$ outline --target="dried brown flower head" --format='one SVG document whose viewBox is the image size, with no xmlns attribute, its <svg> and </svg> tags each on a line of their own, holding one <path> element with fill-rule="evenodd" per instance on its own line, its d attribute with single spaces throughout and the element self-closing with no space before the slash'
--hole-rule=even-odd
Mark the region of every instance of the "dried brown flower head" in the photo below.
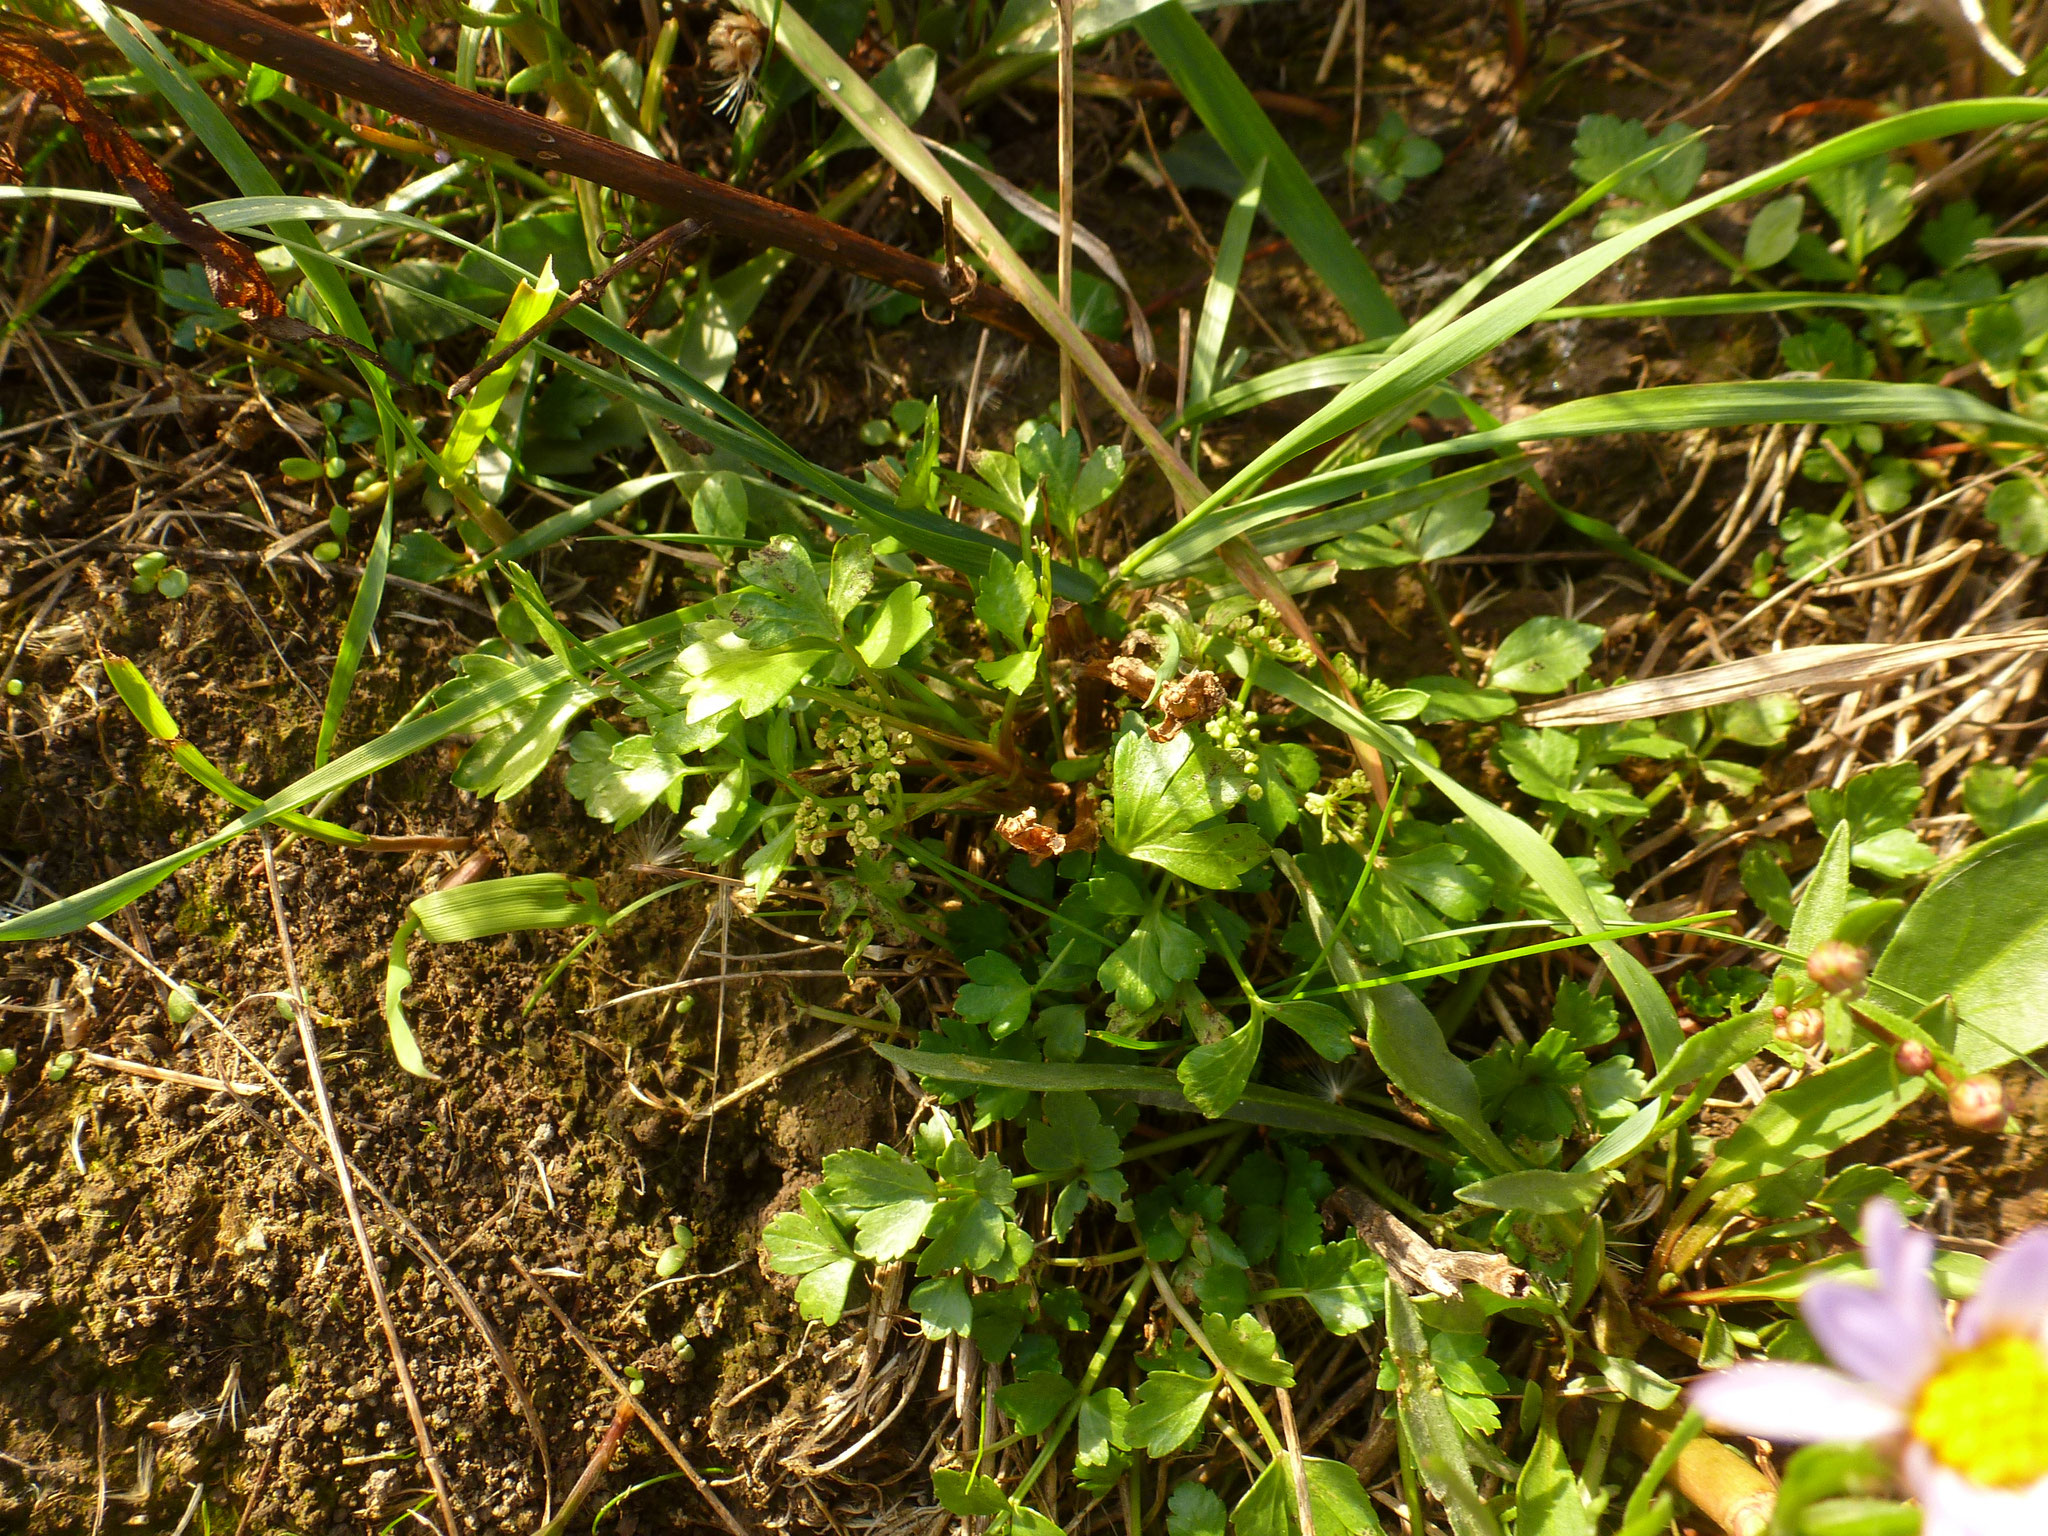
<svg viewBox="0 0 2048 1536">
<path fill-rule="evenodd" d="M 712 103 L 712 110 L 719 115 L 735 115 L 752 92 L 756 75 L 767 55 L 769 34 L 765 25 L 750 13 L 726 10 L 713 22 L 707 38 L 706 62 L 712 73 L 726 82 Z"/>
</svg>

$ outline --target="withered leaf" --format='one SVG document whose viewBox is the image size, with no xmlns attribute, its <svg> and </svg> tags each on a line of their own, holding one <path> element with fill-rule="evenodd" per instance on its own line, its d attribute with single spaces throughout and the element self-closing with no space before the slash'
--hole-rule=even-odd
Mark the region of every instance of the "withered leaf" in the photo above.
<svg viewBox="0 0 2048 1536">
<path fill-rule="evenodd" d="M 1361 1240 L 1379 1256 L 1405 1292 L 1411 1295 L 1426 1293 L 1447 1299 L 1458 1298 L 1463 1283 L 1473 1282 L 1503 1297 L 1519 1298 L 1530 1294 L 1534 1284 L 1529 1274 L 1499 1254 L 1451 1250 L 1436 1247 L 1377 1202 L 1352 1187 L 1342 1185 L 1325 1202 L 1326 1210 L 1350 1223 Z"/>
<path fill-rule="evenodd" d="M 260 334 L 282 342 L 325 341 L 382 368 L 376 354 L 347 339 L 329 334 L 288 315 L 281 299 L 249 248 L 182 205 L 169 178 L 139 143 L 90 100 L 78 78 L 21 35 L 0 36 L 0 77 L 54 105 L 77 131 L 92 160 L 111 175 L 153 223 L 200 258 L 215 302 L 235 313 Z"/>
<path fill-rule="evenodd" d="M 1041 822 L 1037 807 L 997 819 L 996 831 L 1005 841 L 1038 863 L 1049 857 L 1059 857 L 1070 851 L 1087 851 L 1099 846 L 1100 835 L 1096 812 L 1096 798 L 1091 792 L 1083 791 L 1075 797 L 1075 822 L 1071 832 L 1062 833 L 1049 823 Z"/>
</svg>

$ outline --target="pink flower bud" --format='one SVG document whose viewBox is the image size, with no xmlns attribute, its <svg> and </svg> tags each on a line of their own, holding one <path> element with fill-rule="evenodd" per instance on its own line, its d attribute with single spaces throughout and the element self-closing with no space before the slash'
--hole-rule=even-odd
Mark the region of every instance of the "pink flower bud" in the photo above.
<svg viewBox="0 0 2048 1536">
<path fill-rule="evenodd" d="M 1907 1040 L 1900 1044 L 1894 1057 L 1899 1070 L 1908 1075 L 1923 1075 L 1932 1070 L 1935 1064 L 1933 1054 L 1927 1046 L 1917 1040 Z"/>
<path fill-rule="evenodd" d="M 1864 949 L 1840 940 L 1827 940 L 1815 946 L 1807 961 L 1807 972 L 1811 980 L 1826 991 L 1837 996 L 1851 996 L 1860 994 L 1869 968 L 1869 955 Z"/>
<path fill-rule="evenodd" d="M 1777 1022 L 1774 1033 L 1778 1040 L 1806 1050 L 1822 1043 L 1825 1037 L 1825 1016 L 1819 1008 L 1804 1007 L 1789 1011 Z"/>
<path fill-rule="evenodd" d="M 1981 1132 L 1995 1132 L 2002 1129 L 2009 1114 L 2002 1085 L 1991 1075 L 1980 1075 L 1959 1080 L 1950 1087 L 1950 1108 L 1952 1120 L 1959 1128 Z"/>
</svg>

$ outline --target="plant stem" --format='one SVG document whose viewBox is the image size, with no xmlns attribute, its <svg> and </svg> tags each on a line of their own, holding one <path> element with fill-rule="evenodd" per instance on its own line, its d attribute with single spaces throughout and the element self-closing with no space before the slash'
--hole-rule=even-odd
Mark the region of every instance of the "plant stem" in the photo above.
<svg viewBox="0 0 2048 1536">
<path fill-rule="evenodd" d="M 1284 1444 L 1258 1405 L 1255 1396 L 1216 1352 L 1199 1323 L 1186 1309 L 1155 1262 L 1149 1261 L 1147 1267 L 1159 1289 L 1162 1298 L 1179 1323 L 1223 1377 L 1225 1382 L 1253 1422 L 1273 1459 L 1283 1458 L 1287 1455 Z"/>
<path fill-rule="evenodd" d="M 1038 1455 L 1020 1481 L 1013 1497 L 1021 1504 L 1050 1465 L 1066 1432 L 1099 1378 L 1146 1288 L 1156 1277 L 1156 1267 L 1148 1264 L 1129 1284 L 1082 1375 L 1078 1390 L 1047 1435 Z"/>
</svg>

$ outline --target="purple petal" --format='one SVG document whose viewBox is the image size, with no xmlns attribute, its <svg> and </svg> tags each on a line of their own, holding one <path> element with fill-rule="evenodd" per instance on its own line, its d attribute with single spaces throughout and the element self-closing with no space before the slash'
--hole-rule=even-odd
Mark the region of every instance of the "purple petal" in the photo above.
<svg viewBox="0 0 2048 1536">
<path fill-rule="evenodd" d="M 1804 1320 L 1833 1363 L 1870 1385 L 1889 1400 L 1904 1406 L 1940 1361 L 1939 1343 L 1919 1333 L 1911 1316 L 1902 1317 L 1892 1295 L 1853 1284 L 1824 1282 L 1812 1285 L 1800 1303 Z"/>
<path fill-rule="evenodd" d="M 1958 1342 L 1967 1348 L 1994 1334 L 2006 1333 L 2037 1340 L 2048 1348 L 2048 1228 L 2037 1228 L 2020 1236 L 1993 1259 L 1985 1273 L 1976 1296 L 1960 1310 L 1957 1326 Z"/>
<path fill-rule="evenodd" d="M 1863 1384 L 1825 1367 L 1793 1363 L 1765 1362 L 1739 1365 L 1710 1374 L 1687 1389 L 1689 1402 L 1713 1424 L 1732 1431 L 1776 1443 L 1873 1440 L 1896 1434 L 1905 1427 L 1905 1413 Z"/>
<path fill-rule="evenodd" d="M 1870 1262 L 1879 1277 L 1879 1292 L 1890 1302 L 1898 1331 L 1896 1349 L 1930 1362 L 1949 1344 L 1945 1315 L 1932 1278 L 1933 1236 L 1910 1227 L 1892 1202 L 1879 1198 L 1868 1202 L 1863 1213 L 1864 1246 Z"/>
<path fill-rule="evenodd" d="M 1916 1444 L 1908 1448 L 1904 1468 L 1907 1482 L 1923 1510 L 1923 1536 L 2037 1536 L 2048 1527 L 2048 1477 L 2023 1490 L 1986 1489 L 1935 1462 L 1924 1447 Z"/>
</svg>

